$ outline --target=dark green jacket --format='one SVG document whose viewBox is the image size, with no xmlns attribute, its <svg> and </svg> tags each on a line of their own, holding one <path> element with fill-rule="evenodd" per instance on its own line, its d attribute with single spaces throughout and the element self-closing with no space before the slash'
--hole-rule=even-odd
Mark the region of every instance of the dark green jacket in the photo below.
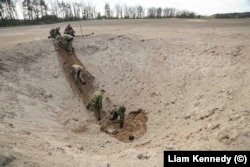
<svg viewBox="0 0 250 167">
<path fill-rule="evenodd" d="M 123 121 L 124 120 L 126 108 L 122 105 L 117 105 L 113 107 L 112 112 L 113 114 L 116 113 L 120 116 L 120 120 Z"/>
<path fill-rule="evenodd" d="M 56 29 L 51 29 L 50 31 L 50 35 L 54 38 L 55 38 L 60 35 L 61 37 L 60 31 L 59 33 L 59 29 L 55 28 Z"/>
<path fill-rule="evenodd" d="M 68 34 L 72 36 L 74 36 L 75 32 L 72 27 L 67 26 L 65 29 L 64 34 Z"/>
</svg>

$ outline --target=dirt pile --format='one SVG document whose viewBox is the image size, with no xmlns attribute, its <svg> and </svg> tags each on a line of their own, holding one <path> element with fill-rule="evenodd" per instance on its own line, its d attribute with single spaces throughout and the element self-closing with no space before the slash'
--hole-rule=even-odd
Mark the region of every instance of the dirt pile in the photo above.
<svg viewBox="0 0 250 167">
<path fill-rule="evenodd" d="M 143 110 L 137 110 L 139 111 L 135 111 L 129 112 L 128 116 L 125 118 L 124 123 L 124 128 L 121 129 L 119 125 L 120 124 L 115 124 L 106 120 L 101 122 L 101 131 L 102 131 L 108 134 L 113 137 L 114 137 L 120 141 L 128 142 L 138 138 L 140 137 L 146 132 L 147 126 L 146 127 L 147 118 Z"/>
</svg>

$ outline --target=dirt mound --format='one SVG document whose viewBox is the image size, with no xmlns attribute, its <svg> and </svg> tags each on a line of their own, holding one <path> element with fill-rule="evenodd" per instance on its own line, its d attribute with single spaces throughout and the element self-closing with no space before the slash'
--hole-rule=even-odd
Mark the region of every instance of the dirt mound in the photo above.
<svg viewBox="0 0 250 167">
<path fill-rule="evenodd" d="M 141 109 L 137 111 L 130 111 L 127 117 L 124 121 L 124 128 L 120 128 L 120 127 L 119 123 L 113 123 L 109 121 L 102 121 L 101 126 L 101 131 L 102 131 L 108 134 L 113 137 L 114 137 L 120 141 L 122 141 L 127 142 L 132 140 L 137 139 L 143 135 L 146 132 L 147 128 L 146 124 L 147 120 L 147 119 L 146 115 L 142 109 Z M 131 135 L 132 139 L 128 139 Z"/>
</svg>

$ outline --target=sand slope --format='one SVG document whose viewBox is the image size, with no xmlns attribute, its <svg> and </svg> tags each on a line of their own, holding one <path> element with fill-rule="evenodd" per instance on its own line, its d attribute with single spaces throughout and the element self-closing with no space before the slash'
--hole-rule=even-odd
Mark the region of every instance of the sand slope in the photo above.
<svg viewBox="0 0 250 167">
<path fill-rule="evenodd" d="M 117 25 L 113 21 L 101 22 L 102 27 L 96 22 L 85 22 L 85 33 L 95 32 L 94 35 L 75 38 L 73 44 L 76 56 L 94 78 L 92 85 L 94 89 L 104 88 L 106 92 L 103 103 L 105 112 L 109 109 L 110 101 L 115 104 L 124 104 L 127 108 L 127 113 L 141 109 L 146 113 L 146 132 L 141 136 L 137 136 L 133 142 L 123 142 L 99 130 L 101 126 L 95 119 L 92 112 L 85 109 L 85 101 L 67 78 L 67 71 L 60 56 L 61 52 L 53 45 L 57 43 L 52 39 L 47 40 L 45 32 L 32 42 L 20 43 L 7 49 L 1 49 L 0 72 L 0 165 L 13 166 L 109 166 L 162 166 L 163 150 L 182 149 L 194 150 L 198 149 L 207 150 L 250 150 L 250 103 L 250 63 L 249 30 L 250 20 L 244 20 L 203 21 L 175 20 L 133 21 L 129 25 L 126 20 Z M 3 29 L 0 34 L 4 39 L 4 34 L 9 29 Z M 77 27 L 82 22 L 72 22 L 73 26 Z M 31 27 L 31 29 L 44 29 L 49 27 Z M 106 112 L 105 119 L 109 116 Z"/>
</svg>

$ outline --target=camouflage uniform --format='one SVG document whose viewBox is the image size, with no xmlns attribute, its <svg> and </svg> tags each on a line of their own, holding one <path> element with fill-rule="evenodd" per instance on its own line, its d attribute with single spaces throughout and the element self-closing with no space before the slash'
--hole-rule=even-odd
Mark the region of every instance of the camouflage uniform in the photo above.
<svg viewBox="0 0 250 167">
<path fill-rule="evenodd" d="M 50 32 L 50 36 L 47 38 L 57 38 L 57 37 L 62 35 L 60 34 L 59 30 L 60 32 L 60 27 L 56 27 L 58 28 L 51 29 Z"/>
<path fill-rule="evenodd" d="M 119 115 L 120 118 L 118 122 L 120 123 L 120 128 L 123 128 L 123 126 L 125 115 L 126 108 L 122 105 L 114 105 L 111 111 L 111 113 L 113 116 L 110 120 L 114 121 L 117 120 L 117 119 Z"/>
<path fill-rule="evenodd" d="M 102 103 L 103 95 L 104 91 L 96 91 L 92 96 L 89 103 L 87 107 L 87 109 L 89 109 L 93 107 L 95 111 L 97 121 L 98 120 L 102 119 L 101 118 L 100 114 L 102 107 Z"/>
<path fill-rule="evenodd" d="M 77 79 L 79 78 L 82 83 L 85 84 L 86 84 L 85 80 L 83 76 L 83 67 L 79 65 L 73 64 L 71 68 L 72 69 L 72 73 L 74 73 L 75 81 L 79 80 Z"/>
<path fill-rule="evenodd" d="M 63 40 L 67 42 L 67 49 L 70 55 L 71 53 L 72 55 L 72 49 L 73 51 L 72 46 L 73 40 L 73 36 L 66 34 L 65 33 L 62 37 Z"/>
<path fill-rule="evenodd" d="M 69 34 L 67 35 L 76 36 L 74 35 L 75 33 L 75 32 L 69 23 L 68 25 L 65 29 L 64 34 Z"/>
</svg>

